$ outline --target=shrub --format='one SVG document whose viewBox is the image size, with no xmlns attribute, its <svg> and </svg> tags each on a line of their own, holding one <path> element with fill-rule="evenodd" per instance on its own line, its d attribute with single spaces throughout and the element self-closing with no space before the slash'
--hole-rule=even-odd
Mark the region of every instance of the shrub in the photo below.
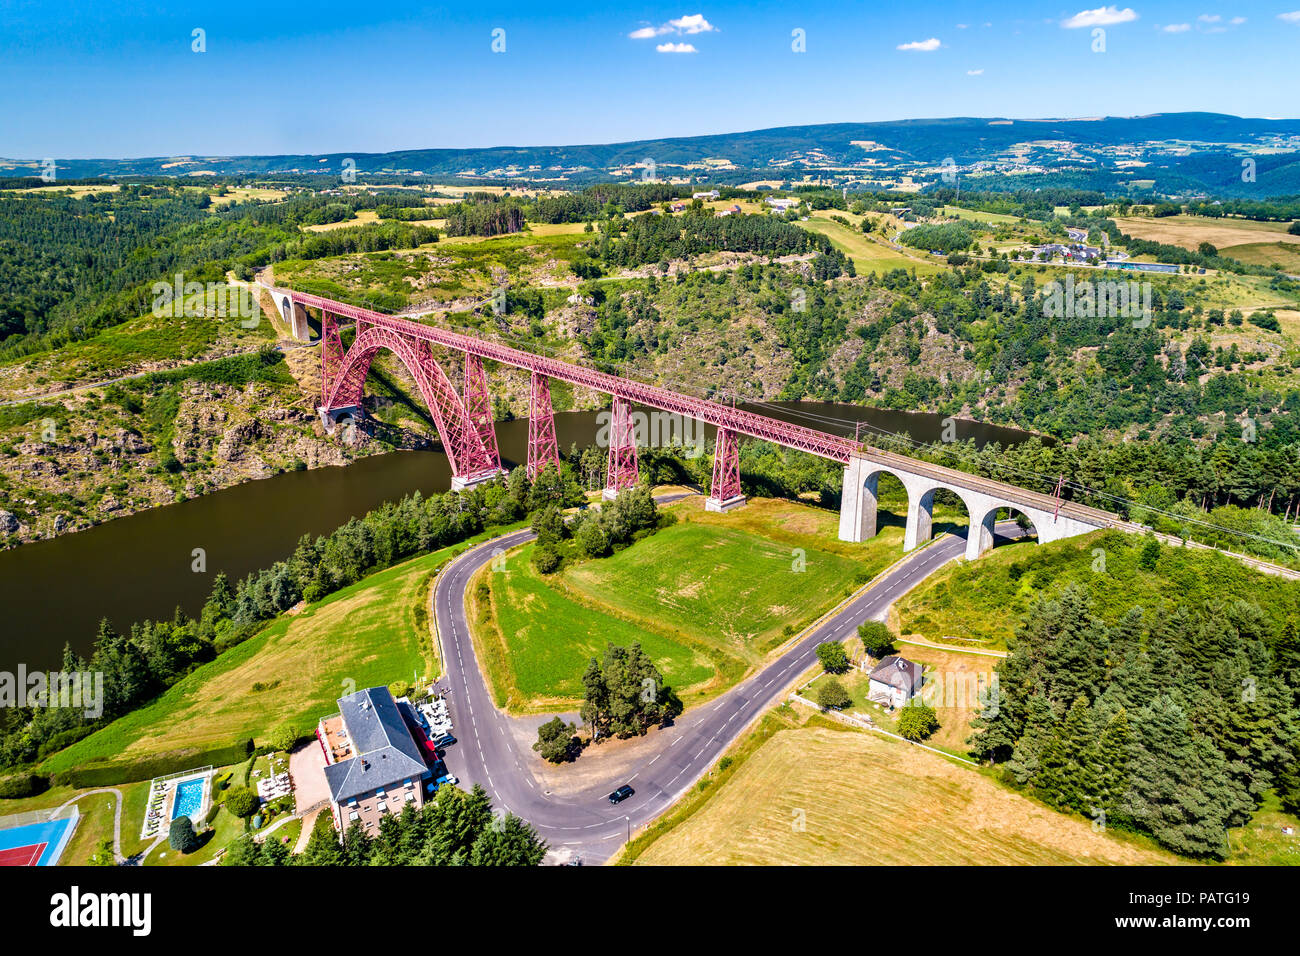
<svg viewBox="0 0 1300 956">
<path fill-rule="evenodd" d="M 532 562 L 539 573 L 545 575 L 555 572 L 561 564 L 561 558 L 559 554 L 552 546 L 538 546 L 533 551 Z"/>
<path fill-rule="evenodd" d="M 853 701 L 842 683 L 835 678 L 831 678 L 817 690 L 817 703 L 824 709 L 838 709 L 849 706 Z"/>
<path fill-rule="evenodd" d="M 105 838 L 97 842 L 95 849 L 89 860 L 89 865 L 94 866 L 113 866 L 116 862 L 112 846 L 112 842 L 110 838 Z"/>
<path fill-rule="evenodd" d="M 172 820 L 169 831 L 169 846 L 174 850 L 186 855 L 198 848 L 199 841 L 189 816 L 182 816 Z"/>
<path fill-rule="evenodd" d="M 917 741 L 926 739 L 940 728 L 935 711 L 927 705 L 913 703 L 903 708 L 897 723 L 897 729 L 899 734 L 909 740 Z"/>
<path fill-rule="evenodd" d="M 238 818 L 245 819 L 251 816 L 256 810 L 260 802 L 260 798 L 251 788 L 244 786 L 233 786 L 226 793 L 224 804 L 228 811 Z"/>
<path fill-rule="evenodd" d="M 291 751 L 301 737 L 298 727 L 291 724 L 283 724 L 272 731 L 267 739 L 267 744 L 276 751 Z M 403 696 L 404 694 L 394 694 L 394 696 Z"/>
<path fill-rule="evenodd" d="M 834 641 L 820 643 L 816 649 L 817 656 L 826 672 L 833 674 L 843 674 L 850 668 L 850 662 L 842 643 Z"/>
</svg>

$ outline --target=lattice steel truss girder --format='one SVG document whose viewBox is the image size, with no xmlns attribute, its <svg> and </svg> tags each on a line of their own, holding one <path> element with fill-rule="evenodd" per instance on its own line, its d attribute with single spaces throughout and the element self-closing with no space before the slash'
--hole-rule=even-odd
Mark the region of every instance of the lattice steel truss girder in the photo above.
<svg viewBox="0 0 1300 956">
<path fill-rule="evenodd" d="M 845 464 L 860 457 L 888 467 L 892 464 L 950 485 L 995 494 L 1047 511 L 1058 507 L 1055 497 L 878 449 L 864 446 L 851 438 L 830 434 L 706 400 L 680 395 L 663 388 L 636 382 L 477 338 L 304 293 L 274 287 L 274 292 L 291 295 L 297 304 L 326 311 L 337 317 L 390 330 L 420 340 L 601 392 L 641 405 L 679 414 L 734 433 L 771 442 Z M 1115 516 L 1075 502 L 1060 501 L 1060 514 L 1088 521 L 1113 521 Z"/>
<path fill-rule="evenodd" d="M 638 463 L 634 422 L 632 417 L 630 403 L 616 395 L 613 400 L 613 413 L 609 436 L 610 445 L 608 461 L 606 487 L 615 491 L 621 491 L 635 486 L 638 478 Z"/>
<path fill-rule="evenodd" d="M 721 503 L 729 501 L 742 495 L 740 480 L 738 451 L 739 445 L 737 436 L 728 429 L 718 429 L 715 448 L 710 496 Z"/>
<path fill-rule="evenodd" d="M 487 378 L 481 357 L 466 352 L 464 371 L 463 399 L 466 412 L 485 451 L 494 468 L 500 469 L 499 450 L 495 433 L 492 407 Z"/>
<path fill-rule="evenodd" d="M 444 372 L 434 359 L 427 341 L 408 335 L 403 331 L 361 320 L 357 324 L 357 334 L 336 374 L 323 383 L 327 396 L 322 406 L 327 410 L 361 405 L 364 382 L 374 356 L 382 349 L 390 349 L 412 374 L 423 399 L 433 418 L 455 477 L 472 477 L 492 471 L 496 466 L 461 401 Z"/>
<path fill-rule="evenodd" d="M 530 377 L 530 394 L 529 441 L 527 465 L 527 472 L 531 480 L 535 480 L 539 472 L 550 462 L 559 471 L 559 459 L 550 391 L 549 380 L 546 376 L 533 372 Z"/>
</svg>

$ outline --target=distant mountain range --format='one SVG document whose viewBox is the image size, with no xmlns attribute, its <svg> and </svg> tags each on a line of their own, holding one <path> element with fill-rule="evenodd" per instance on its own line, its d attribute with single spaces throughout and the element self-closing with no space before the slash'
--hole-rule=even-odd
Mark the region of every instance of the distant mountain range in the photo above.
<svg viewBox="0 0 1300 956">
<path fill-rule="evenodd" d="M 969 188 L 1002 190 L 1054 186 L 1170 196 L 1270 196 L 1300 193 L 1300 119 L 1248 119 L 1215 113 L 1171 113 L 1146 116 L 1063 119 L 956 118 L 796 126 L 746 132 L 595 145 L 428 149 L 376 153 L 211 157 L 200 156 L 57 160 L 57 176 L 62 179 L 141 175 L 206 175 L 316 173 L 336 175 L 351 167 L 361 174 L 411 176 L 442 182 L 517 182 L 561 186 L 649 177 L 719 183 L 820 181 L 838 186 L 917 189 L 958 180 Z M 0 160 L 0 175 L 34 175 L 40 172 L 40 160 Z"/>
</svg>

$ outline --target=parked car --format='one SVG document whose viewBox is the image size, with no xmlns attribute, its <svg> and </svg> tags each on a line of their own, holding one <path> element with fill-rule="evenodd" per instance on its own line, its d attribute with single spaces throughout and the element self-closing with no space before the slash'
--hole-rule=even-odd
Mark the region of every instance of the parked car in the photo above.
<svg viewBox="0 0 1300 956">
<path fill-rule="evenodd" d="M 617 804 L 630 797 L 635 793 L 634 789 L 628 785 L 623 785 L 608 795 L 608 801 L 612 804 Z"/>
<path fill-rule="evenodd" d="M 443 748 L 452 745 L 456 743 L 456 738 L 449 733 L 444 733 L 434 738 L 433 743 L 437 748 Z"/>
</svg>

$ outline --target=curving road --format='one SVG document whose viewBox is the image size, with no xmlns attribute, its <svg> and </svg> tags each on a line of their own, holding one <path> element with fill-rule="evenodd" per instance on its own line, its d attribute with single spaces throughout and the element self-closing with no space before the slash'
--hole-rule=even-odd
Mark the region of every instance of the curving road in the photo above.
<svg viewBox="0 0 1300 956">
<path fill-rule="evenodd" d="M 522 530 L 482 543 L 451 562 L 438 576 L 432 598 L 446 676 L 438 683 L 451 689 L 448 700 L 458 742 L 446 751 L 446 763 L 464 785 L 482 784 L 496 805 L 532 823 L 559 859 L 578 857 L 586 864 L 608 861 L 632 832 L 660 815 L 703 775 L 750 723 L 785 696 L 788 687 L 815 662 L 817 643 L 850 637 L 862 621 L 882 618 L 890 605 L 925 578 L 964 553 L 965 538 L 947 535 L 910 554 L 875 579 L 870 586 L 837 613 L 791 644 L 765 667 L 713 701 L 687 711 L 670 727 L 649 731 L 660 745 L 639 767 L 574 794 L 549 795 L 530 770 L 540 758 L 515 738 L 510 719 L 495 707 L 476 659 L 465 610 L 466 589 L 473 574 L 491 561 L 495 550 L 514 548 L 533 539 L 532 530 Z M 617 806 L 609 805 L 606 794 L 625 782 L 633 786 L 636 794 Z M 998 537 L 1007 538 L 1021 533 L 1013 521 L 997 525 Z"/>
</svg>

